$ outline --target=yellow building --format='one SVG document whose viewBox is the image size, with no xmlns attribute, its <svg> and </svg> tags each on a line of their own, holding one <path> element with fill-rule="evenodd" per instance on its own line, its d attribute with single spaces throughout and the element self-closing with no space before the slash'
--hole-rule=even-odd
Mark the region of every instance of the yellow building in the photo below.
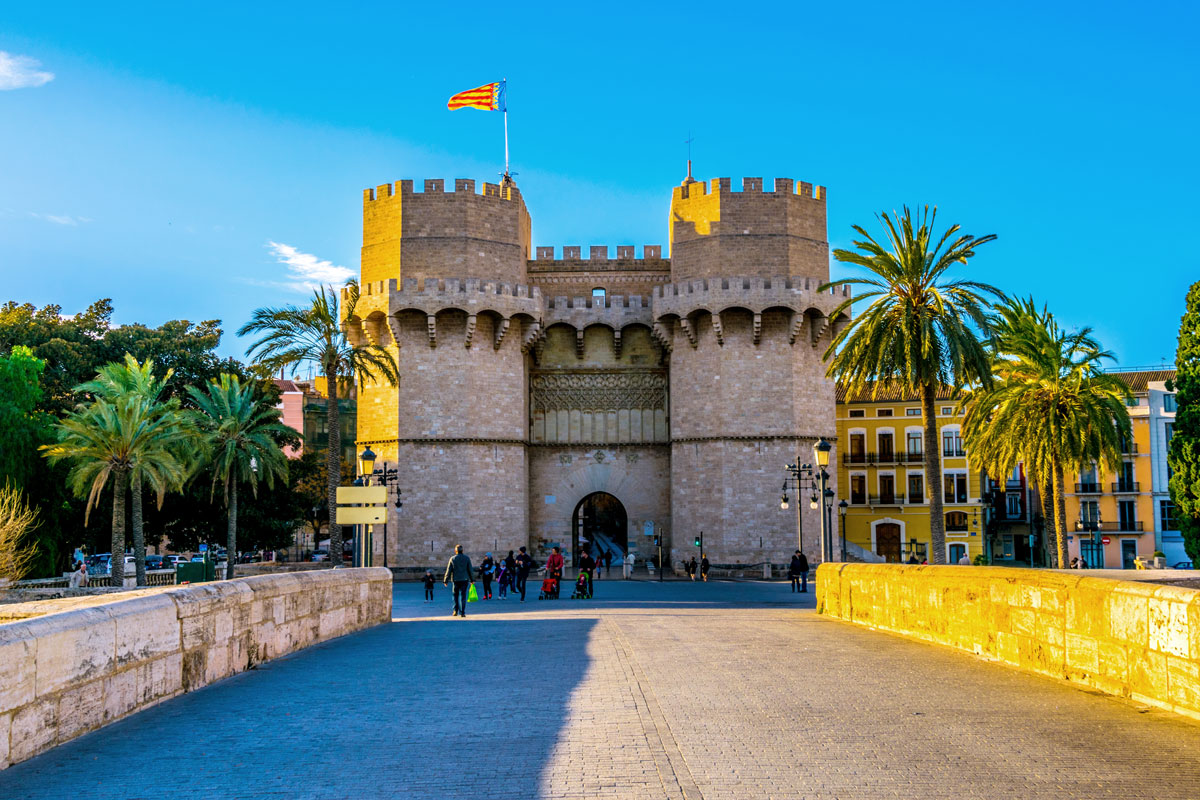
<svg viewBox="0 0 1200 800">
<path fill-rule="evenodd" d="M 1072 558 L 1082 558 L 1089 568 L 1132 568 L 1135 556 L 1149 560 L 1156 551 L 1164 550 L 1164 524 L 1168 535 L 1173 526 L 1163 520 L 1168 513 L 1157 514 L 1164 500 L 1169 507 L 1169 495 L 1166 490 L 1165 446 L 1174 417 L 1174 395 L 1164 390 L 1165 382 L 1174 377 L 1174 370 L 1149 370 L 1115 373 L 1129 385 L 1134 397 L 1127 405 L 1131 421 L 1131 437 L 1122 448 L 1121 466 L 1113 473 L 1095 467 L 1069 478 L 1066 494 L 1066 513 L 1069 536 L 1068 550 Z"/>
<path fill-rule="evenodd" d="M 839 446 L 838 479 L 840 498 L 848 503 L 843 517 L 849 560 L 877 560 L 878 556 L 891 563 L 930 559 L 929 487 L 924 468 L 924 432 L 920 398 L 894 388 L 881 391 L 879 397 L 848 397 L 844 387 L 838 387 L 836 421 Z M 936 405 L 946 522 L 946 562 L 956 564 L 963 555 L 972 560 L 983 552 L 987 517 L 980 471 L 970 466 L 960 436 L 962 418 L 955 402 L 948 391 L 939 393 Z"/>
</svg>

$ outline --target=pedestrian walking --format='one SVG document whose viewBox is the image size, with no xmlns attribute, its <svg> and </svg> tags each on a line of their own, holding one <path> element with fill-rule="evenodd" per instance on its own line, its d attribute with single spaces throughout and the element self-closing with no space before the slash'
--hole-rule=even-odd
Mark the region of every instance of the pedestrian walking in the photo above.
<svg viewBox="0 0 1200 800">
<path fill-rule="evenodd" d="M 498 599 L 506 599 L 507 593 L 507 587 L 510 577 L 505 561 L 503 559 L 498 562 L 497 569 L 497 589 Z"/>
<path fill-rule="evenodd" d="M 432 602 L 434 598 L 433 590 L 434 592 L 435 577 L 432 570 L 427 570 L 422 579 L 424 586 L 424 594 L 425 602 Z"/>
<path fill-rule="evenodd" d="M 528 577 L 530 572 L 533 568 L 535 563 L 531 556 L 526 552 L 526 547 L 520 546 L 518 554 L 515 559 L 516 573 L 516 581 L 515 590 L 520 593 L 521 602 L 525 602 L 526 586 Z"/>
<path fill-rule="evenodd" d="M 791 588 L 793 592 L 807 593 L 807 577 L 809 569 L 809 564 L 807 558 L 801 550 L 797 549 L 792 557 L 789 569 L 789 574 L 791 578 Z"/>
<path fill-rule="evenodd" d="M 711 566 L 706 554 L 703 554 L 700 562 L 700 569 L 702 580 L 707 583 L 709 571 Z"/>
<path fill-rule="evenodd" d="M 565 563 L 562 555 L 560 546 L 554 546 L 552 554 L 548 558 L 545 565 L 547 577 L 552 578 L 557 581 L 561 581 Z"/>
<path fill-rule="evenodd" d="M 698 564 L 694 555 L 687 563 L 687 572 L 691 581 L 695 581 L 696 576 L 698 569 Z"/>
<path fill-rule="evenodd" d="M 446 586 L 452 579 L 454 583 L 454 611 L 452 616 L 466 617 L 466 611 L 468 590 L 473 580 L 473 568 L 469 557 L 464 554 L 463 547 L 460 543 L 455 548 L 455 554 L 448 562 L 443 582 Z"/>
<path fill-rule="evenodd" d="M 967 554 L 965 553 L 959 558 L 958 564 L 964 566 L 970 566 L 971 562 Z"/>
<path fill-rule="evenodd" d="M 586 578 L 586 594 L 589 599 L 594 596 L 593 577 L 596 566 L 596 562 L 592 557 L 588 549 L 585 547 L 579 559 L 579 569 L 581 578 Z"/>
<path fill-rule="evenodd" d="M 495 561 L 489 551 L 481 563 L 479 570 L 480 577 L 483 583 L 484 590 L 483 595 L 483 600 L 490 600 L 492 596 L 491 586 L 495 570 Z"/>
</svg>

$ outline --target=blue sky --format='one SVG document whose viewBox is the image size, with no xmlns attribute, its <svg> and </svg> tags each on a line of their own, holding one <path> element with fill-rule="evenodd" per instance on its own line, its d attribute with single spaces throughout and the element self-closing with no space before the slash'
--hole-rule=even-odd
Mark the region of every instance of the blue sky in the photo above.
<svg viewBox="0 0 1200 800">
<path fill-rule="evenodd" d="M 8 4 L 0 13 L 0 288 L 0 299 L 57 304 L 72 313 L 99 297 L 113 297 L 118 322 L 222 318 L 228 334 L 222 350 L 240 357 L 246 347 L 231 334 L 260 305 L 305 301 L 304 281 L 357 271 L 361 241 L 361 189 L 401 178 L 495 179 L 503 157 L 500 114 L 444 108 L 448 95 L 504 76 L 508 79 L 513 168 L 533 216 L 535 245 L 666 243 L 669 190 L 682 179 L 690 131 L 697 177 L 788 176 L 829 186 L 829 237 L 834 246 L 848 246 L 853 222 L 873 226 L 873 213 L 907 204 L 937 203 L 941 219 L 1001 237 L 962 272 L 1045 302 L 1069 325 L 1091 325 L 1128 367 L 1172 359 L 1186 285 L 1200 278 L 1200 259 L 1191 240 L 1198 215 L 1196 6 L 1183 3 L 790 3 L 754 5 L 656 4 L 377 4 L 346 11 L 329 4 Z"/>
</svg>

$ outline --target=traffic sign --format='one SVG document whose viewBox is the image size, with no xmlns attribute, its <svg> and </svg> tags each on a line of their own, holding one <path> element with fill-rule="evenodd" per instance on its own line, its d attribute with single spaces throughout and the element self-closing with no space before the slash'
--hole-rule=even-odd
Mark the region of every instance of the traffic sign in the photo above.
<svg viewBox="0 0 1200 800">
<path fill-rule="evenodd" d="M 386 521 L 386 507 L 380 506 L 371 506 L 353 507 L 339 506 L 337 509 L 336 520 L 339 525 L 346 524 L 371 524 L 382 523 Z"/>
<path fill-rule="evenodd" d="M 358 487 L 350 486 L 339 486 L 336 491 L 336 499 L 338 504 L 366 504 L 387 503 L 387 492 L 385 487 L 381 486 Z"/>
<path fill-rule="evenodd" d="M 1104 536 L 1101 540 L 1102 544 L 1106 545 L 1110 544 L 1111 540 L 1110 537 Z"/>
</svg>

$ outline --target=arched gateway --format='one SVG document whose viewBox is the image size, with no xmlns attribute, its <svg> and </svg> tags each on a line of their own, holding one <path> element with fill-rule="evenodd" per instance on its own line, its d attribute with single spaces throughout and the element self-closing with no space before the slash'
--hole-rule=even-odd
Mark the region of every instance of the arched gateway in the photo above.
<svg viewBox="0 0 1200 800">
<path fill-rule="evenodd" d="M 597 557 L 604 551 L 611 553 L 613 565 L 621 564 L 628 549 L 628 516 L 624 505 L 614 496 L 606 492 L 593 492 L 582 499 L 575 508 L 572 520 L 573 537 L 571 551 L 573 564 L 577 564 L 585 545 L 589 548 L 593 557 Z"/>
</svg>

